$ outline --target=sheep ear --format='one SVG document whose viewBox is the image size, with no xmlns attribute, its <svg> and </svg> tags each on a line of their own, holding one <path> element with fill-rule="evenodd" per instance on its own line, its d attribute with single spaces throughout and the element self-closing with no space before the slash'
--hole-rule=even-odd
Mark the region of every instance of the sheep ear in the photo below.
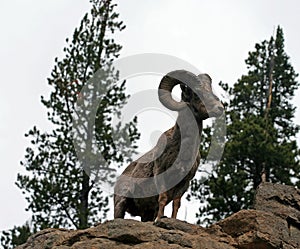
<svg viewBox="0 0 300 249">
<path fill-rule="evenodd" d="M 200 78 L 200 80 L 204 83 L 208 82 L 210 85 L 212 82 L 212 81 L 211 77 L 207 74 L 206 73 L 204 74 L 200 74 L 199 73 L 198 78 Z"/>
</svg>

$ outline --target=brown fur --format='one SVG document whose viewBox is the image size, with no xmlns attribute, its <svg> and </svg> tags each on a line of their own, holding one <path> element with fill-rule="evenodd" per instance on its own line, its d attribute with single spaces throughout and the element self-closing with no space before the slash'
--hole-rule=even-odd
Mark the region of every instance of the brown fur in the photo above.
<svg viewBox="0 0 300 249">
<path fill-rule="evenodd" d="M 210 82 L 205 82 L 202 87 L 202 92 L 209 96 L 205 102 L 205 106 L 196 94 L 192 92 L 189 88 L 182 86 L 182 101 L 187 103 L 189 110 L 178 111 L 177 124 L 162 134 L 154 148 L 139 159 L 133 162 L 126 168 L 122 174 L 136 179 L 138 178 L 142 182 L 134 184 L 134 190 L 126 185 L 130 184 L 118 179 L 115 189 L 123 189 L 126 193 L 138 191 L 147 193 L 147 185 L 143 184 L 143 179 L 159 175 L 164 172 L 172 166 L 178 156 L 180 148 L 184 144 L 189 150 L 194 151 L 193 165 L 189 171 L 177 185 L 157 195 L 143 198 L 132 198 L 115 194 L 114 197 L 114 218 L 124 218 L 125 212 L 127 212 L 134 216 L 141 216 L 141 221 L 152 221 L 160 219 L 164 214 L 164 207 L 173 200 L 173 205 L 172 218 L 176 218 L 180 203 L 181 198 L 188 188 L 190 180 L 194 177 L 198 168 L 200 161 L 199 144 L 200 146 L 200 137 L 202 130 L 202 121 L 209 117 L 208 112 L 217 113 L 223 111 L 223 106 L 215 95 L 213 95 Z M 198 130 L 198 134 L 191 134 L 190 122 L 187 120 L 189 111 L 192 111 L 194 117 L 197 123 Z M 174 169 L 168 176 L 170 177 L 174 174 L 178 174 L 185 169 L 185 161 L 183 158 L 179 163 Z M 199 134 L 199 139 L 196 144 L 189 144 L 193 139 L 190 138 Z M 166 183 L 170 179 L 165 179 Z M 180 128 L 178 124 L 182 124 Z M 190 153 L 185 154 L 190 155 Z"/>
</svg>

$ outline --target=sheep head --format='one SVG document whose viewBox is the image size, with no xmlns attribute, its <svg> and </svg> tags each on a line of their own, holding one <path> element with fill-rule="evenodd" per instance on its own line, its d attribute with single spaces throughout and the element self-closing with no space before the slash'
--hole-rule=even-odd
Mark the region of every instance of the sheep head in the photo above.
<svg viewBox="0 0 300 249">
<path fill-rule="evenodd" d="M 211 83 L 212 82 L 210 76 L 207 74 L 201 74 L 197 76 L 190 72 L 183 70 L 177 70 L 169 73 L 165 76 L 162 79 L 159 86 L 159 99 L 164 106 L 171 110 L 178 111 L 179 112 L 188 106 L 197 120 L 202 120 L 206 119 L 210 117 L 217 117 L 222 115 L 224 108 L 217 96 L 213 93 Z M 171 94 L 174 87 L 179 84 L 182 91 L 181 97 L 183 99 L 179 102 L 173 99 Z"/>
</svg>

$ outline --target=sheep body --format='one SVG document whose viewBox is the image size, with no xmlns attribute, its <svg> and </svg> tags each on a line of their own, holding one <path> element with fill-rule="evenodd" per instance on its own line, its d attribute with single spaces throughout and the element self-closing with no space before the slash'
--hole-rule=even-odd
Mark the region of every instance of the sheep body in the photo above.
<svg viewBox="0 0 300 249">
<path fill-rule="evenodd" d="M 141 221 L 152 221 L 160 219 L 164 214 L 164 207 L 173 200 L 173 205 L 172 218 L 176 218 L 183 194 L 188 190 L 190 180 L 196 175 L 200 160 L 199 146 L 203 120 L 209 117 L 209 110 L 217 116 L 223 111 L 223 106 L 215 95 L 212 94 L 211 81 L 208 75 L 202 75 L 195 79 L 198 83 L 198 78 L 202 77 L 201 86 L 201 92 L 210 94 L 205 104 L 184 82 L 180 82 L 182 91 L 182 101 L 189 107 L 178 110 L 178 117 L 175 125 L 161 135 L 155 147 L 143 156 L 137 160 L 132 162 L 124 171 L 115 186 L 114 203 L 114 218 L 124 218 L 125 212 L 127 212 L 134 216 L 141 216 Z M 160 183 L 151 184 L 147 184 L 147 180 L 161 175 L 168 170 L 168 172 Z M 195 130 L 191 128 L 192 122 L 190 121 L 191 113 L 196 122 L 197 129 L 195 135 Z M 181 180 L 174 185 L 171 181 L 179 175 Z M 147 192 L 152 193 L 157 186 L 157 194 L 147 195 Z M 179 83 L 173 80 L 168 79 L 172 83 L 166 82 L 174 85 Z M 180 155 L 180 151 L 182 147 L 187 148 Z M 165 82 L 165 78 L 162 78 L 161 85 Z M 130 179 L 135 179 L 134 184 Z M 171 91 L 174 86 L 170 86 Z M 134 197 L 139 195 L 139 198 Z M 173 103 L 167 105 L 175 104 Z"/>
</svg>

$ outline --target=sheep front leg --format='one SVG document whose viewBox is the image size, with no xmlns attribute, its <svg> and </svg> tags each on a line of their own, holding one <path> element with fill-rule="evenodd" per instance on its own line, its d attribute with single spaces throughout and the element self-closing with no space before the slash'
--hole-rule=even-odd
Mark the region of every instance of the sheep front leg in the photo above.
<svg viewBox="0 0 300 249">
<path fill-rule="evenodd" d="M 164 216 L 164 209 L 167 203 L 167 192 L 163 192 L 165 193 L 159 194 L 159 196 L 158 200 L 159 206 L 158 213 L 156 218 L 155 221 L 156 222 L 161 219 L 162 216 Z"/>
<path fill-rule="evenodd" d="M 175 219 L 176 219 L 178 211 L 181 205 L 181 196 L 179 197 L 175 197 L 177 198 L 173 199 L 173 204 L 172 215 L 171 217 Z"/>
</svg>

